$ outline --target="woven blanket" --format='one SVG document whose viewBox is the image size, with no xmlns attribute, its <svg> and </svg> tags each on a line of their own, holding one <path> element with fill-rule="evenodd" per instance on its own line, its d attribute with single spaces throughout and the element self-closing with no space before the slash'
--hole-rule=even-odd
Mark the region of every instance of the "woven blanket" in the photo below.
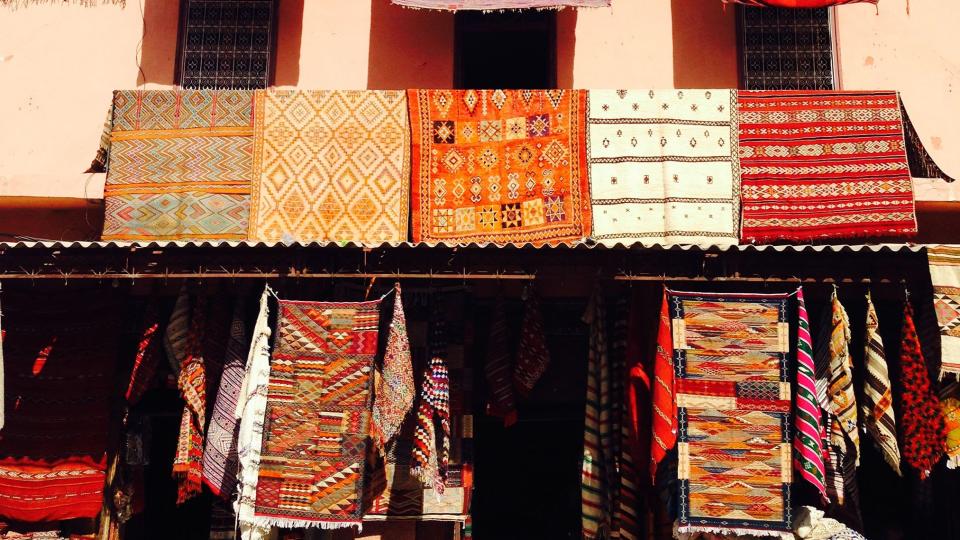
<svg viewBox="0 0 960 540">
<path fill-rule="evenodd" d="M 322 91 L 266 90 L 257 92 L 252 207 L 249 228 L 249 239 L 273 241 L 351 241 L 371 244 L 407 240 L 409 163 L 409 135 L 406 95 L 400 91 Z"/>
<path fill-rule="evenodd" d="M 590 232 L 590 212 L 584 127 L 586 92 L 574 90 L 411 90 L 409 95 L 411 127 L 413 135 L 412 224 L 414 241 L 461 243 L 477 242 L 546 244 L 580 240 Z"/>
<path fill-rule="evenodd" d="M 377 348 L 380 301 L 355 303 L 281 301 L 271 368 L 258 482 L 256 488 L 256 515 L 258 520 L 277 526 L 336 528 L 360 526 L 362 514 L 363 472 L 368 448 L 374 359 Z"/>
<path fill-rule="evenodd" d="M 255 514 L 255 506 L 263 437 L 264 420 L 270 373 L 270 345 L 269 306 L 270 290 L 267 285 L 261 295 L 257 318 L 254 324 L 251 342 L 246 364 L 243 383 L 240 389 L 235 417 L 239 422 L 239 430 L 237 442 L 237 451 L 239 468 L 238 481 L 238 496 L 235 501 L 234 506 L 242 540 L 265 540 L 270 535 L 271 527 L 257 521 Z"/>
<path fill-rule="evenodd" d="M 864 401 L 861 406 L 862 415 L 866 430 L 873 438 L 874 442 L 886 461 L 897 474 L 901 476 L 899 448 L 897 442 L 896 426 L 890 377 L 883 343 L 879 333 L 879 321 L 869 292 L 867 298 L 866 334 L 865 339 L 865 374 L 862 393 Z"/>
<path fill-rule="evenodd" d="M 114 92 L 113 126 L 108 175 L 105 188 L 105 216 L 103 240 L 199 239 L 245 239 L 249 211 L 253 140 L 252 92 L 236 90 L 132 90 Z"/>
<path fill-rule="evenodd" d="M 710 532 L 728 534 L 774 536 L 793 539 L 790 492 L 792 455 L 789 428 L 792 410 L 789 367 L 790 335 L 787 311 L 787 295 L 713 294 L 669 292 L 679 421 L 678 444 L 679 512 L 678 533 Z"/>
<path fill-rule="evenodd" d="M 745 242 L 763 243 L 781 240 L 804 242 L 834 238 L 882 237 L 911 237 L 917 233 L 912 185 L 905 147 L 903 126 L 898 95 L 890 92 L 739 91 L 739 126 L 742 181 L 742 237 Z"/>
<path fill-rule="evenodd" d="M 6 421 L 0 440 L 0 516 L 16 521 L 45 522 L 98 516 L 102 505 L 107 463 L 106 452 L 111 397 L 116 389 L 114 378 L 118 343 L 116 330 L 123 314 L 123 299 L 102 290 L 49 293 L 33 289 L 24 292 L 4 290 L 4 337 Z"/>
<path fill-rule="evenodd" d="M 611 0 L 392 0 L 394 4 L 414 8 L 454 11 L 463 10 L 501 10 L 539 8 L 588 7 L 607 7 L 611 6 Z"/>
<path fill-rule="evenodd" d="M 224 366 L 207 432 L 206 445 L 204 450 L 202 471 L 204 483 L 216 494 L 227 499 L 232 498 L 237 484 L 237 440 L 239 423 L 235 416 L 239 393 L 242 386 L 249 344 L 247 340 L 244 309 L 244 299 L 241 295 L 235 302 Z"/>
<path fill-rule="evenodd" d="M 796 392 L 794 425 L 796 429 L 794 441 L 794 466 L 801 476 L 817 489 L 823 499 L 827 500 L 825 464 L 823 458 L 823 412 L 817 399 L 815 368 L 808 314 L 806 308 L 803 289 L 799 287 L 797 291 L 798 310 Z"/>
<path fill-rule="evenodd" d="M 931 279 L 934 290 L 934 305 L 940 329 L 941 352 L 941 379 L 945 374 L 960 378 L 960 246 L 942 246 L 927 247 L 927 253 Z"/>
<path fill-rule="evenodd" d="M 381 369 L 376 377 L 374 402 L 372 412 L 372 435 L 377 446 L 381 451 L 398 435 L 403 424 L 413 406 L 416 395 L 410 344 L 399 283 L 396 283 L 393 312 Z"/>
<path fill-rule="evenodd" d="M 739 241 L 739 222 L 740 177 L 736 121 L 736 92 L 728 90 L 674 90 L 666 91 L 590 90 L 587 129 L 593 224 L 592 238 L 604 244 L 665 243 L 733 245 Z"/>
</svg>

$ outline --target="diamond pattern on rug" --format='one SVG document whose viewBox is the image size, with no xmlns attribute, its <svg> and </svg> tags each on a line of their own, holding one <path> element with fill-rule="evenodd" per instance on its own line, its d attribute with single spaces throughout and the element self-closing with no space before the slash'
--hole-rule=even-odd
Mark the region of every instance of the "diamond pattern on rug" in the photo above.
<svg viewBox="0 0 960 540">
<path fill-rule="evenodd" d="M 250 239 L 273 241 L 283 240 L 310 241 L 353 241 L 371 244 L 406 240 L 409 184 L 409 134 L 406 94 L 399 91 L 318 91 L 267 90 L 257 93 L 253 206 L 249 230 Z"/>
<path fill-rule="evenodd" d="M 256 516 L 290 527 L 321 526 L 327 528 L 357 525 L 361 520 L 362 475 L 368 447 L 373 363 L 377 345 L 379 302 L 346 303 L 281 301 L 277 335 L 272 360 L 256 501 Z"/>
</svg>

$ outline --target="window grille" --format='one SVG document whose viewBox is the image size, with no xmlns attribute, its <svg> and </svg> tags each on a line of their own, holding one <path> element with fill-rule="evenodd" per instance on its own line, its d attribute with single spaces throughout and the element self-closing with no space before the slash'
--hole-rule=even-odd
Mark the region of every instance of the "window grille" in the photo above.
<svg viewBox="0 0 960 540">
<path fill-rule="evenodd" d="M 181 0 L 181 11 L 179 73 L 179 85 L 189 88 L 228 88 L 241 89 L 264 88 L 270 84 L 274 51 L 277 4 L 275 0 Z"/>
<path fill-rule="evenodd" d="M 757 90 L 833 90 L 835 83 L 834 69 L 835 61 L 830 8 L 814 9 L 798 9 L 741 7 L 739 11 L 741 62 L 741 86 L 746 89 Z"/>
</svg>

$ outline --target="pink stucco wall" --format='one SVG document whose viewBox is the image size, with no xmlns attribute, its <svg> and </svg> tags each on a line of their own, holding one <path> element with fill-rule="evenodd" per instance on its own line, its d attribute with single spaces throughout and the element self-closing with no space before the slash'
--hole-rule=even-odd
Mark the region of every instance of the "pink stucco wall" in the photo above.
<svg viewBox="0 0 960 540">
<path fill-rule="evenodd" d="M 173 83 L 178 11 L 176 0 L 129 1 L 125 8 L 110 6 L 36 5 L 22 10 L 0 9 L 0 171 L 0 196 L 47 196 L 100 198 L 103 176 L 83 174 L 95 151 L 112 89 L 164 85 Z M 560 86 L 590 88 L 734 87 L 738 83 L 734 9 L 724 9 L 719 0 L 614 0 L 613 8 L 561 12 L 558 21 L 558 80 Z M 386 0 L 283 0 L 281 4 L 276 83 L 316 88 L 368 88 L 445 87 L 453 84 L 453 15 L 394 7 Z M 872 5 L 850 5 L 836 9 L 842 82 L 845 88 L 901 88 L 909 109 L 931 151 L 949 173 L 960 174 L 960 95 L 955 90 L 960 72 L 960 50 L 951 43 L 960 15 L 952 0 L 915 0 L 908 16 L 902 0 L 883 0 L 878 14 Z"/>
</svg>

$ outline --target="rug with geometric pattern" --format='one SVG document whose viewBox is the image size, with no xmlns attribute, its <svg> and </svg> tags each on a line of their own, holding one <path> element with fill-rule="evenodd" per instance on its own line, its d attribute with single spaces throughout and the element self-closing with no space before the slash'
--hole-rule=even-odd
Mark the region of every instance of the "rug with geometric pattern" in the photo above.
<svg viewBox="0 0 960 540">
<path fill-rule="evenodd" d="M 679 484 L 678 531 L 682 533 L 709 532 L 722 534 L 753 535 L 793 538 L 790 489 L 792 452 L 789 429 L 791 418 L 791 391 L 789 375 L 790 332 L 787 295 L 727 294 L 688 293 L 671 291 L 669 295 L 679 425 L 678 438 L 678 478 Z"/>
<path fill-rule="evenodd" d="M 256 92 L 254 178 L 248 239 L 268 241 L 350 241 L 367 244 L 406 241 L 408 228 L 410 139 L 406 93 L 402 91 L 307 91 L 270 89 Z"/>
<path fill-rule="evenodd" d="M 928 261 L 933 288 L 934 306 L 940 329 L 941 351 L 941 376 L 948 374 L 960 378 L 960 246 L 940 245 L 927 247 Z"/>
<path fill-rule="evenodd" d="M 835 238 L 908 238 L 917 234 L 912 178 L 908 163 L 899 96 L 895 91 L 738 91 L 739 150 L 741 170 L 742 239 L 744 243 L 769 243 L 777 241 L 808 242 Z"/>
<path fill-rule="evenodd" d="M 200 240 L 207 239 L 246 240 L 252 173 L 253 123 L 252 114 L 253 92 L 241 90 L 128 90 L 114 92 L 108 176 L 104 190 L 105 216 L 102 240 Z"/>
<path fill-rule="evenodd" d="M 257 519 L 274 526 L 337 528 L 360 525 L 362 512 L 363 474 L 369 440 L 374 357 L 377 350 L 380 300 L 356 303 L 281 301 L 271 367 L 255 508 Z"/>
<path fill-rule="evenodd" d="M 468 243 L 472 242 L 549 244 L 580 240 L 589 234 L 591 210 L 586 162 L 585 118 L 586 92 L 582 90 L 499 90 L 409 90 L 409 99 L 412 140 L 412 234 L 414 242 Z"/>
</svg>

